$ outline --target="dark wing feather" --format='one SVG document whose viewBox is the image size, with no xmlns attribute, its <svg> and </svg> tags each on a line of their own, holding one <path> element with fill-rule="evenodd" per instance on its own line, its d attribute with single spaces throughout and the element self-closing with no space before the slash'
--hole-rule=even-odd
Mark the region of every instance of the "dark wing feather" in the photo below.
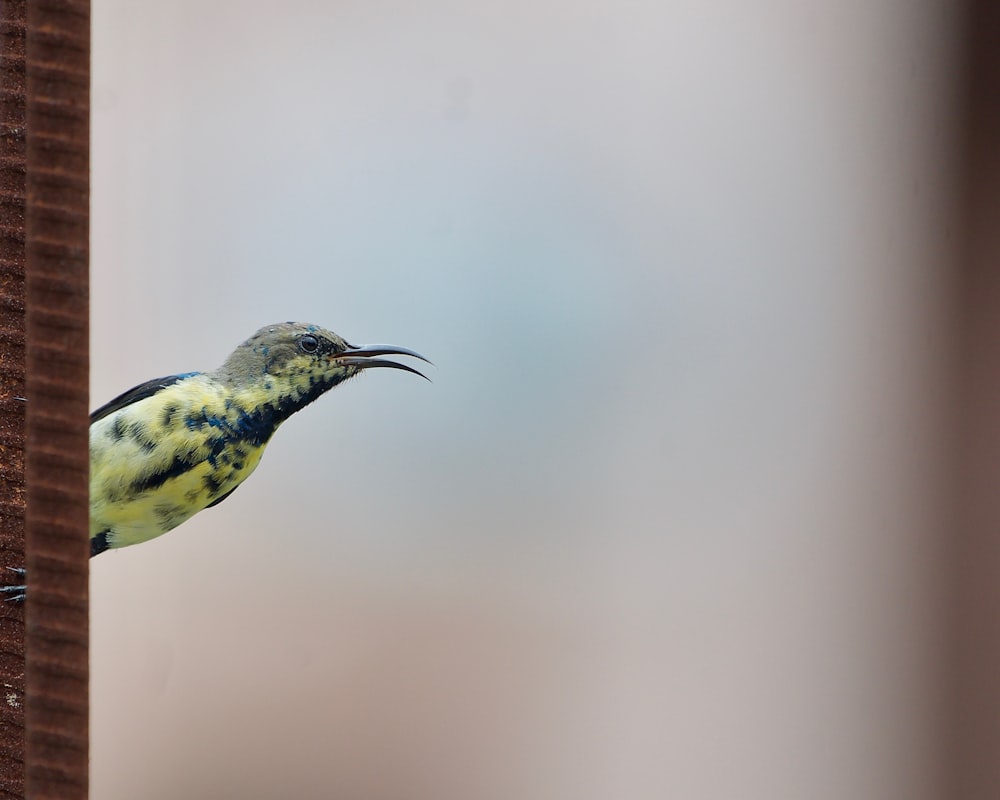
<svg viewBox="0 0 1000 800">
<path fill-rule="evenodd" d="M 205 508 L 210 508 L 217 505 L 230 496 L 239 487 L 239 483 L 238 485 L 234 487 L 224 494 L 220 496 L 206 506 Z"/>
<path fill-rule="evenodd" d="M 103 531 L 90 538 L 90 543 L 91 551 L 90 556 L 91 558 L 107 550 L 110 545 L 108 538 L 110 531 Z"/>
<path fill-rule="evenodd" d="M 162 390 L 184 379 L 200 373 L 185 373 L 154 379 L 143 383 L 125 392 L 91 413 L 90 420 L 91 424 L 131 404 L 152 396 Z"/>
</svg>

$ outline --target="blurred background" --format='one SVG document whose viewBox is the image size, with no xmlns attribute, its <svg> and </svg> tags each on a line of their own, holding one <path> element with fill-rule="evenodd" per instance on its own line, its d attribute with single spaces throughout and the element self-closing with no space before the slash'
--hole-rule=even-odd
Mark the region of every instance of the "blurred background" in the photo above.
<svg viewBox="0 0 1000 800">
<path fill-rule="evenodd" d="M 945 2 L 528 2 L 130 2 L 93 1 L 92 407 L 150 377 L 215 367 L 258 326 L 282 320 L 314 321 L 357 343 L 387 342 L 419 350 L 434 361 L 433 382 L 379 370 L 334 391 L 284 425 L 254 476 L 232 499 L 157 541 L 97 558 L 92 565 L 92 796 L 103 798 L 361 798 L 365 799 L 939 798 L 946 777 L 947 409 L 952 286 L 957 24 Z"/>
</svg>

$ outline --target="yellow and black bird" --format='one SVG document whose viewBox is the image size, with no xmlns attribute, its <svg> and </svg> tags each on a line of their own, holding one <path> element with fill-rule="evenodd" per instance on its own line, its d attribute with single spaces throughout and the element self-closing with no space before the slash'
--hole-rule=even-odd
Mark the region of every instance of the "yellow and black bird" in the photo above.
<svg viewBox="0 0 1000 800">
<path fill-rule="evenodd" d="M 267 443 L 282 422 L 329 390 L 366 369 L 381 367 L 402 370 L 424 377 L 417 369 L 378 356 L 401 355 L 429 361 L 421 355 L 408 349 L 386 345 L 352 346 L 339 336 L 316 325 L 290 322 L 265 326 L 240 345 L 217 370 L 180 374 L 148 381 L 120 395 L 91 414 L 89 436 L 90 462 L 90 555 L 150 540 L 176 527 L 195 514 L 224 500 L 256 469 Z M 24 585 L 0 587 L 12 599 L 24 599 Z"/>
</svg>

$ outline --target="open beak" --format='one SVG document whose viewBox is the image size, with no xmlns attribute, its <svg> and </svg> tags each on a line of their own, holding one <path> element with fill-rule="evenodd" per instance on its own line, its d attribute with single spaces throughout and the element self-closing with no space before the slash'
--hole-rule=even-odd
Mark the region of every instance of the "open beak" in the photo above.
<svg viewBox="0 0 1000 800">
<path fill-rule="evenodd" d="M 347 365 L 356 367 L 362 370 L 379 367 L 396 369 L 412 373 L 429 381 L 426 375 L 409 366 L 385 359 L 377 358 L 375 356 L 392 355 L 402 355 L 412 357 L 431 364 L 429 360 L 417 352 L 407 349 L 390 345 L 375 344 L 359 346 L 348 345 L 349 350 L 334 357 L 338 362 Z"/>
</svg>

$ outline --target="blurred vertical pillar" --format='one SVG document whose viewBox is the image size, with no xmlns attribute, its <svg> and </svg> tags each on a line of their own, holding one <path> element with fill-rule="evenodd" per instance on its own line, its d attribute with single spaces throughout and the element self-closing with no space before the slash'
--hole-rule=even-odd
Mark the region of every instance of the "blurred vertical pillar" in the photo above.
<svg viewBox="0 0 1000 800">
<path fill-rule="evenodd" d="M 951 798 L 1000 798 L 1000 4 L 993 0 L 967 0 L 966 5 L 960 203 L 960 306 L 958 320 L 960 331 L 959 485 L 954 545 L 957 551 L 953 627 L 955 637 L 953 769 Z"/>
<path fill-rule="evenodd" d="M 24 401 L 16 399 L 25 395 L 24 287 L 25 199 L 25 0 L 7 0 L 0 4 L 0 187 L 0 571 L 24 564 Z M 3 602 L 0 606 L 0 677 L 6 702 L 0 704 L 0 798 L 24 797 L 24 623 L 23 606 Z"/>
<path fill-rule="evenodd" d="M 89 150 L 90 10 L 88 0 L 28 0 L 26 46 L 27 132 L 26 151 L 26 332 L 27 395 L 25 476 L 27 489 L 26 550 L 30 594 L 25 615 L 26 685 L 26 794 L 33 798 L 84 798 L 88 789 L 88 556 L 88 457 Z"/>
</svg>

